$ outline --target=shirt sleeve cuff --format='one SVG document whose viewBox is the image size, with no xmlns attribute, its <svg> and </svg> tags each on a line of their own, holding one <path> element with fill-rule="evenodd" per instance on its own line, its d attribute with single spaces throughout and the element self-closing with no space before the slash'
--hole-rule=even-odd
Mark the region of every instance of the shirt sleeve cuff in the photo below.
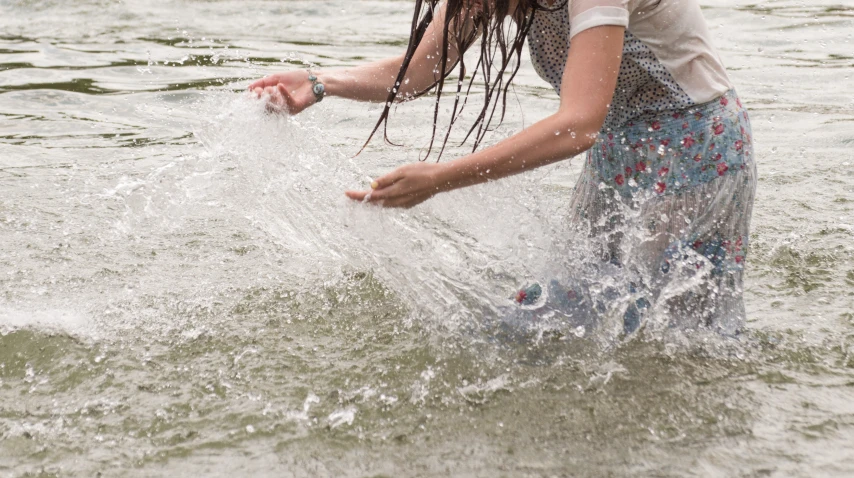
<svg viewBox="0 0 854 478">
<path fill-rule="evenodd" d="M 571 19 L 570 38 L 584 31 L 594 27 L 608 25 L 628 27 L 629 23 L 629 12 L 625 8 L 615 7 L 606 7 L 602 6 L 589 9 Z"/>
</svg>

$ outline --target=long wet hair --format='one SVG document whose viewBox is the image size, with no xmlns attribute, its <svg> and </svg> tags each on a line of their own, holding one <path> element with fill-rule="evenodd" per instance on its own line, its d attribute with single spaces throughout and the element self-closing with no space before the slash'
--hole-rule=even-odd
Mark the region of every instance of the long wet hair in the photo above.
<svg viewBox="0 0 854 478">
<path fill-rule="evenodd" d="M 567 0 L 557 0 L 551 8 L 539 5 L 536 0 L 519 0 L 515 12 L 510 12 L 510 0 L 447 0 L 446 13 L 442 30 L 442 48 L 434 83 L 424 90 L 405 97 L 402 101 L 414 99 L 434 91 L 436 95 L 430 144 L 422 160 L 426 160 L 434 149 L 440 104 L 447 78 L 456 69 L 458 76 L 455 99 L 448 128 L 444 136 L 437 160 L 441 158 L 448 141 L 451 130 L 465 106 L 469 92 L 479 76 L 485 89 L 485 101 L 477 118 L 466 134 L 461 145 L 474 135 L 473 150 L 475 151 L 489 131 L 499 103 L 501 107 L 499 125 L 504 119 L 509 88 L 521 65 L 522 51 L 537 10 L 555 11 L 566 6 Z M 387 133 L 389 116 L 393 103 L 398 99 L 398 93 L 416 50 L 428 28 L 432 23 L 440 0 L 415 0 L 415 5 L 409 42 L 402 64 L 394 84 L 389 93 L 382 113 L 363 148 L 369 143 L 379 129 L 383 126 L 383 137 L 387 143 L 392 144 Z M 474 68 L 469 72 L 464 56 L 465 52 L 480 39 L 480 54 Z M 447 65 L 451 47 L 459 54 L 455 64 Z M 513 20 L 516 29 L 509 30 L 505 27 L 505 20 L 508 16 Z M 467 73 L 471 75 L 464 96 L 462 92 Z M 465 98 L 460 105 L 461 96 Z M 515 30 L 515 36 L 509 33 Z"/>
</svg>

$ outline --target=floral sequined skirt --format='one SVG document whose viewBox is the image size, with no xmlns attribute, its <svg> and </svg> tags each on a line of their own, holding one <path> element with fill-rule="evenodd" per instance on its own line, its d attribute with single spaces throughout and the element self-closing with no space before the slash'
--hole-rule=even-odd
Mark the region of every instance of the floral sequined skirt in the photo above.
<svg viewBox="0 0 854 478">
<path fill-rule="evenodd" d="M 730 336 L 738 333 L 744 325 L 743 276 L 747 256 L 749 227 L 756 186 L 756 173 L 749 116 L 733 90 L 712 102 L 683 110 L 670 112 L 602 132 L 595 146 L 588 152 L 584 169 L 573 193 L 570 211 L 572 227 L 590 236 L 595 252 L 589 263 L 578 265 L 571 277 L 548 283 L 537 306 L 527 307 L 527 314 L 557 316 L 573 325 L 592 326 L 608 317 L 617 317 L 626 334 L 650 323 L 671 328 L 709 328 Z"/>
<path fill-rule="evenodd" d="M 694 108 L 661 114 L 647 119 L 631 122 L 613 131 L 602 131 L 596 146 L 587 155 L 588 167 L 585 172 L 592 180 L 601 181 L 629 200 L 639 197 L 638 193 L 648 191 L 657 195 L 671 195 L 751 167 L 753 163 L 752 138 L 748 114 L 733 90 L 720 98 Z"/>
</svg>

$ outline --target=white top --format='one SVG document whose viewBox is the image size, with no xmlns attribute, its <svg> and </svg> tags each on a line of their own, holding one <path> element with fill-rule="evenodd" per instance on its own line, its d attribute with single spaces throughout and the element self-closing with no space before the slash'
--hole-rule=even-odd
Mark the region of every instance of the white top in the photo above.
<svg viewBox="0 0 854 478">
<path fill-rule="evenodd" d="M 539 0 L 541 8 L 536 10 L 528 38 L 533 64 L 539 75 L 551 84 L 559 94 L 571 38 L 583 31 L 597 26 L 614 25 L 626 27 L 623 57 L 616 91 L 606 126 L 616 127 L 638 117 L 663 111 L 682 109 L 714 100 L 733 88 L 718 54 L 712 44 L 709 31 L 697 0 L 556 0 L 550 5 L 544 0 Z"/>
</svg>

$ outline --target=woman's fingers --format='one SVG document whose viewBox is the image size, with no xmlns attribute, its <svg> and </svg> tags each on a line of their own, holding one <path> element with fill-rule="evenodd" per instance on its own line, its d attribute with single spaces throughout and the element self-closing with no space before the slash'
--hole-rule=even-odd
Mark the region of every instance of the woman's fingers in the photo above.
<svg viewBox="0 0 854 478">
<path fill-rule="evenodd" d="M 278 96 L 278 92 L 270 88 L 272 87 L 268 87 L 263 90 L 262 96 L 266 96 L 266 106 L 268 110 L 274 112 L 279 110 L 280 106 L 279 104 L 281 100 Z"/>
<path fill-rule="evenodd" d="M 411 207 L 422 201 L 414 201 L 411 197 L 401 196 L 390 199 L 386 199 L 382 197 L 375 197 L 375 192 L 371 191 L 346 191 L 345 194 L 351 200 L 362 202 L 368 197 L 368 203 L 387 208 L 406 207 Z"/>
<path fill-rule="evenodd" d="M 381 191 L 373 190 L 368 191 L 346 191 L 345 194 L 349 199 L 356 201 L 363 202 L 367 199 L 368 203 L 386 208 L 410 208 L 424 202 L 427 198 L 409 194 L 380 194 Z"/>
<path fill-rule="evenodd" d="M 388 187 L 403 179 L 405 175 L 401 168 L 398 168 L 393 171 L 385 175 L 378 178 L 372 183 L 371 187 L 376 190 L 380 190 Z"/>
<path fill-rule="evenodd" d="M 280 82 L 276 75 L 271 75 L 257 80 L 249 85 L 249 89 L 253 91 L 259 88 L 263 89 L 270 86 L 274 86 Z"/>
<path fill-rule="evenodd" d="M 432 197 L 436 192 L 433 177 L 430 173 L 433 166 L 421 164 L 412 164 L 400 167 L 391 172 L 376 179 L 371 185 L 371 191 L 349 191 L 345 193 L 350 199 L 378 204 L 384 207 L 412 207 Z"/>
<path fill-rule="evenodd" d="M 256 86 L 253 83 L 254 88 L 249 89 L 257 98 L 267 97 L 267 106 L 269 110 L 279 112 L 285 111 L 291 114 L 299 113 L 305 107 L 298 104 L 292 93 L 284 83 L 275 83 L 267 86 Z"/>
<path fill-rule="evenodd" d="M 249 84 L 249 91 L 258 99 L 268 94 L 267 107 L 269 111 L 284 112 L 293 115 L 298 114 L 314 103 L 308 100 L 315 98 L 311 91 L 311 86 L 307 79 L 296 76 L 292 72 L 271 75 Z"/>
<path fill-rule="evenodd" d="M 427 199 L 424 197 L 419 197 L 415 195 L 407 194 L 379 194 L 380 191 L 373 190 L 369 191 L 346 191 L 345 194 L 351 200 L 362 202 L 366 201 L 371 204 L 386 208 L 411 208 Z"/>
<path fill-rule="evenodd" d="M 390 187 L 404 177 L 399 168 L 375 180 L 371 185 L 371 190 L 363 191 L 346 191 L 345 194 L 348 198 L 359 201 L 363 201 L 367 197 L 369 202 L 376 202 L 392 198 L 399 195 L 399 188 Z"/>
<path fill-rule="evenodd" d="M 371 195 L 369 201 L 374 202 L 384 200 L 395 200 L 399 198 L 409 196 L 409 192 L 402 187 L 402 180 L 405 179 L 401 176 L 400 178 L 389 185 L 384 187 L 372 188 Z M 378 183 L 382 178 L 380 178 L 374 183 Z"/>
<path fill-rule="evenodd" d="M 345 191 L 345 195 L 349 198 L 356 201 L 363 201 L 365 198 L 371 191 Z"/>
<path fill-rule="evenodd" d="M 272 96 L 273 91 L 275 91 L 273 87 L 257 87 L 250 90 L 257 98 L 261 98 L 265 95 Z"/>
<path fill-rule="evenodd" d="M 376 203 L 387 200 L 396 200 L 401 197 L 403 197 L 396 188 L 391 188 L 382 190 L 374 189 L 363 191 L 346 191 L 345 195 L 351 199 L 359 201 L 364 201 L 367 197 L 367 202 Z"/>
</svg>

